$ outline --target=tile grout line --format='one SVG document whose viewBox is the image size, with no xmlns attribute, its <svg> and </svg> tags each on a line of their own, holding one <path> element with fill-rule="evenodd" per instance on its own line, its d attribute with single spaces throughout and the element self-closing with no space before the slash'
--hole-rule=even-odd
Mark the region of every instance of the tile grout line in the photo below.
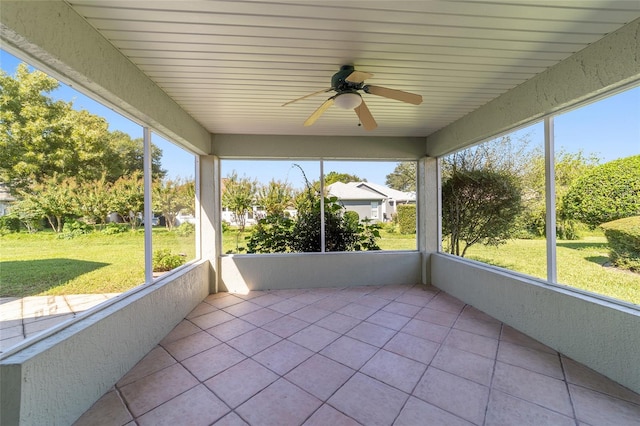
<svg viewBox="0 0 640 426">
<path fill-rule="evenodd" d="M 578 417 L 576 412 L 572 394 L 569 387 L 569 383 L 566 372 L 564 363 L 562 359 L 560 352 L 556 351 L 557 356 L 560 363 L 560 365 L 563 375 L 563 379 L 571 407 L 573 415 L 573 419 L 576 425 L 576 426 L 580 426 L 579 425 Z"/>
<path fill-rule="evenodd" d="M 504 328 L 504 323 L 500 321 L 500 332 L 498 336 L 498 344 L 496 350 L 495 357 L 493 361 L 493 366 L 490 383 L 489 384 L 489 392 L 485 409 L 484 417 L 483 422 L 483 426 L 486 425 L 488 410 L 489 412 L 489 405 L 490 401 L 493 391 L 493 383 L 497 366 L 498 359 L 497 359 L 500 348 L 502 341 L 502 335 Z"/>
</svg>

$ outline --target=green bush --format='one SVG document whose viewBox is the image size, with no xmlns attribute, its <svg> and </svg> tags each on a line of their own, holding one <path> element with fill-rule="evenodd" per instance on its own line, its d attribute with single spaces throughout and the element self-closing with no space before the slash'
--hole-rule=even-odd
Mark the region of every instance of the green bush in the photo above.
<svg viewBox="0 0 640 426">
<path fill-rule="evenodd" d="M 640 155 L 636 155 L 609 162 L 595 168 L 578 179 L 562 199 L 562 211 L 567 218 L 576 220 L 589 225 L 592 229 L 601 224 L 623 218 L 640 215 Z"/>
<path fill-rule="evenodd" d="M 412 204 L 407 204 L 405 205 L 397 205 L 397 219 L 399 227 L 400 234 L 416 234 L 416 205 Z"/>
<path fill-rule="evenodd" d="M 601 225 L 609 244 L 611 262 L 616 266 L 623 269 L 627 269 L 636 272 L 640 272 L 640 216 L 635 216 L 605 223 Z"/>
<path fill-rule="evenodd" d="M 63 226 L 62 231 L 58 236 L 58 238 L 70 239 L 83 234 L 88 234 L 94 231 L 94 227 L 83 222 L 71 219 L 65 221 Z"/>
<path fill-rule="evenodd" d="M 184 256 L 178 254 L 174 254 L 168 249 L 160 249 L 155 251 L 154 250 L 152 261 L 153 268 L 153 272 L 164 272 L 172 270 L 184 264 L 185 260 Z"/>
<path fill-rule="evenodd" d="M 347 227 L 352 230 L 357 230 L 360 222 L 359 216 L 357 212 L 353 211 L 345 211 L 343 215 L 344 216 L 344 220 Z"/>
<path fill-rule="evenodd" d="M 111 235 L 128 232 L 130 228 L 129 225 L 125 224 L 120 224 L 111 222 L 107 224 L 106 224 L 102 230 L 101 231 L 102 233 L 107 235 Z"/>
<path fill-rule="evenodd" d="M 186 221 L 179 226 L 175 229 L 176 234 L 179 236 L 186 237 L 194 234 L 195 232 L 195 225 Z"/>
<path fill-rule="evenodd" d="M 16 232 L 20 232 L 20 222 L 19 218 L 12 215 L 6 215 L 4 216 L 0 216 L 0 235 L 5 233 Z"/>
</svg>

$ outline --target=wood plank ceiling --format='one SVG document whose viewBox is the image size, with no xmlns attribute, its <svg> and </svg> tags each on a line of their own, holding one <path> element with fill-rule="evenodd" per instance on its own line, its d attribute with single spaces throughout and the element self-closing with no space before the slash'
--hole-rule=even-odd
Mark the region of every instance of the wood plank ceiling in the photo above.
<svg viewBox="0 0 640 426">
<path fill-rule="evenodd" d="M 568 0 L 454 1 L 304 1 L 150 1 L 72 0 L 68 3 L 97 30 L 198 121 L 213 133 L 234 133 L 285 135 L 333 135 L 426 136 L 463 116 L 640 16 L 640 1 Z M 332 93 L 322 94 L 282 107 L 285 102 L 331 86 L 330 78 L 344 63 L 374 74 L 366 83 L 417 93 L 423 96 L 425 102 L 416 106 L 368 94 L 362 95 L 380 127 L 370 133 L 359 127 L 355 112 L 332 107 L 313 126 L 303 127 L 303 121 Z"/>
</svg>

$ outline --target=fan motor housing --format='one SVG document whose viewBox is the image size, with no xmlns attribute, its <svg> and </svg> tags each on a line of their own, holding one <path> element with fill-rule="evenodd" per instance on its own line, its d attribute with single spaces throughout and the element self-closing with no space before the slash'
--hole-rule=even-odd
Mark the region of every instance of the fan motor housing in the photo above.
<svg viewBox="0 0 640 426">
<path fill-rule="evenodd" d="M 348 92 L 354 92 L 357 90 L 361 89 L 362 83 L 354 83 L 346 81 L 346 79 L 350 74 L 354 72 L 354 66 L 350 65 L 343 65 L 339 71 L 333 75 L 331 81 L 331 85 L 334 90 L 339 93 Z"/>
</svg>

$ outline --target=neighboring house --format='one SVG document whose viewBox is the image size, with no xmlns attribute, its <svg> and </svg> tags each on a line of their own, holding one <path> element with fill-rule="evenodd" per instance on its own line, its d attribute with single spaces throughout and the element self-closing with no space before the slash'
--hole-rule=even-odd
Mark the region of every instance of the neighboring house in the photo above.
<svg viewBox="0 0 640 426">
<path fill-rule="evenodd" d="M 0 217 L 9 214 L 9 209 L 11 204 L 17 200 L 11 194 L 9 188 L 4 185 L 5 184 L 0 184 Z"/>
<path fill-rule="evenodd" d="M 376 222 L 382 222 L 391 220 L 396 213 L 398 204 L 415 204 L 416 200 L 415 193 L 399 191 L 385 186 L 369 182 L 350 182 L 348 183 L 336 182 L 327 186 L 327 191 L 329 195 L 336 196 L 346 210 L 356 212 L 361 220 L 367 218 L 371 219 Z"/>
</svg>

